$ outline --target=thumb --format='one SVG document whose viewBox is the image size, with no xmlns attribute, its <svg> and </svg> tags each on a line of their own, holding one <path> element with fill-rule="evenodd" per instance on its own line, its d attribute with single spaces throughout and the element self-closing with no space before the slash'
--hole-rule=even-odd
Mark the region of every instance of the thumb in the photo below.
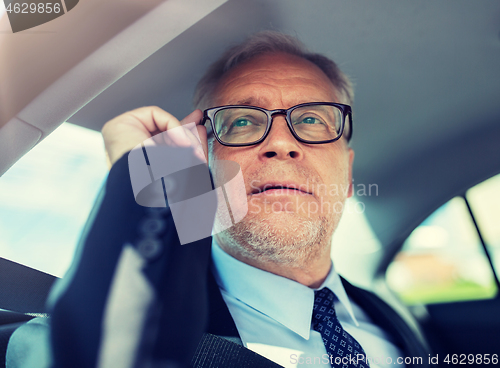
<svg viewBox="0 0 500 368">
<path fill-rule="evenodd" d="M 187 125 L 185 124 L 195 123 L 196 125 L 195 129 L 190 129 L 191 133 L 198 138 L 201 144 L 203 151 L 208 163 L 208 151 L 207 132 L 206 128 L 203 124 L 203 113 L 200 109 L 196 109 L 180 121 L 181 125 Z"/>
</svg>

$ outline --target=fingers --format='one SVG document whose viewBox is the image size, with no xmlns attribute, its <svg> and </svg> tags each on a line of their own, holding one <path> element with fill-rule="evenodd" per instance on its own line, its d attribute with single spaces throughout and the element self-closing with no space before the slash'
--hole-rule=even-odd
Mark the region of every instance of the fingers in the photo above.
<svg viewBox="0 0 500 368">
<path fill-rule="evenodd" d="M 208 162 L 208 148 L 207 131 L 205 126 L 201 125 L 197 125 L 196 127 L 198 134 L 200 138 L 201 144 L 206 161 Z"/>
<path fill-rule="evenodd" d="M 137 122 L 141 124 L 151 133 L 161 132 L 174 127 L 180 126 L 180 122 L 178 121 L 176 117 L 164 110 L 156 106 L 147 106 L 130 111 L 120 116 L 130 115 L 137 119 Z"/>
<path fill-rule="evenodd" d="M 197 125 L 201 125 L 202 123 L 203 113 L 201 110 L 197 109 L 196 109 L 180 121 L 180 122 L 182 125 L 194 122 Z"/>
<path fill-rule="evenodd" d="M 207 132 L 205 127 L 203 124 L 203 113 L 200 109 L 196 109 L 191 113 L 184 118 L 180 122 L 183 126 L 187 126 L 194 137 L 196 137 L 197 142 L 201 144 L 203 156 L 205 160 L 208 160 L 208 151 Z M 194 122 L 195 126 L 190 125 Z"/>
<path fill-rule="evenodd" d="M 195 110 L 179 122 L 185 128 L 184 130 L 189 138 L 197 147 L 201 142 L 201 138 L 200 138 L 196 128 L 197 125 L 201 124 L 202 115 L 200 110 Z"/>
<path fill-rule="evenodd" d="M 206 134 L 200 134 L 197 128 L 202 122 L 202 112 L 199 110 L 195 110 L 179 122 L 179 124 L 172 124 L 170 121 L 166 126 L 166 131 L 162 134 L 156 135 L 156 142 L 160 144 L 167 144 L 171 146 L 191 146 L 195 148 L 195 153 L 202 161 L 207 162 L 207 160 L 204 149 L 207 146 L 206 141 Z"/>
<path fill-rule="evenodd" d="M 167 144 L 173 146 L 181 146 L 186 147 L 191 146 L 198 148 L 194 151 L 200 159 L 206 162 L 206 131 L 203 133 L 204 127 L 199 127 L 202 123 L 202 112 L 197 109 L 180 121 L 171 114 L 158 107 L 151 106 L 136 109 L 123 114 L 111 120 L 104 125 L 102 132 L 105 143 L 107 154 L 112 165 L 124 154 L 143 142 L 146 144 Z M 180 127 L 187 125 L 184 129 Z M 165 134 L 159 134 L 164 132 L 168 132 Z"/>
</svg>

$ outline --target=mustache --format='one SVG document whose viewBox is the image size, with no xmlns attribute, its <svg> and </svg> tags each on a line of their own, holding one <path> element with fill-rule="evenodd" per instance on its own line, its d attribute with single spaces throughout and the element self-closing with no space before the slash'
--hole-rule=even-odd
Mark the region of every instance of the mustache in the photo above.
<svg viewBox="0 0 500 368">
<path fill-rule="evenodd" d="M 316 171 L 308 167 L 297 165 L 276 166 L 275 164 L 263 166 L 253 172 L 244 174 L 244 179 L 247 186 L 250 185 L 250 190 L 261 184 L 269 181 L 270 180 L 291 180 L 305 186 L 303 187 L 314 194 L 313 188 L 323 183 L 322 179 Z M 247 194 L 249 189 L 247 188 Z"/>
</svg>

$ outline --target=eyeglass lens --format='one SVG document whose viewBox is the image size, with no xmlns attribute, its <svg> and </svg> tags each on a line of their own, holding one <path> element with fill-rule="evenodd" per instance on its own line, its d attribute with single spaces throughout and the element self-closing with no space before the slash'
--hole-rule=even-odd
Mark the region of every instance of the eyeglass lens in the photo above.
<svg viewBox="0 0 500 368">
<path fill-rule="evenodd" d="M 214 117 L 214 122 L 215 130 L 222 141 L 231 144 L 245 144 L 255 142 L 262 138 L 265 134 L 268 122 L 268 117 L 265 112 L 251 108 L 226 108 L 217 112 Z M 337 138 L 340 133 L 342 122 L 342 111 L 338 108 L 334 106 L 324 105 L 312 105 L 295 108 L 290 115 L 291 125 L 299 138 L 309 141 L 322 141 L 331 140 Z"/>
</svg>

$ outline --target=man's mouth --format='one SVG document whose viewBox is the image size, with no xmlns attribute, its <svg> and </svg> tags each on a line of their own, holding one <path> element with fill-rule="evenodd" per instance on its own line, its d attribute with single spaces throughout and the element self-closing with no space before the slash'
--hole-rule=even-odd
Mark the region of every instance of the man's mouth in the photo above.
<svg viewBox="0 0 500 368">
<path fill-rule="evenodd" d="M 257 195 L 261 194 L 266 195 L 312 195 L 305 187 L 305 185 L 301 185 L 293 183 L 281 184 L 283 183 L 268 183 L 261 186 L 256 187 L 252 190 L 251 195 Z"/>
</svg>

